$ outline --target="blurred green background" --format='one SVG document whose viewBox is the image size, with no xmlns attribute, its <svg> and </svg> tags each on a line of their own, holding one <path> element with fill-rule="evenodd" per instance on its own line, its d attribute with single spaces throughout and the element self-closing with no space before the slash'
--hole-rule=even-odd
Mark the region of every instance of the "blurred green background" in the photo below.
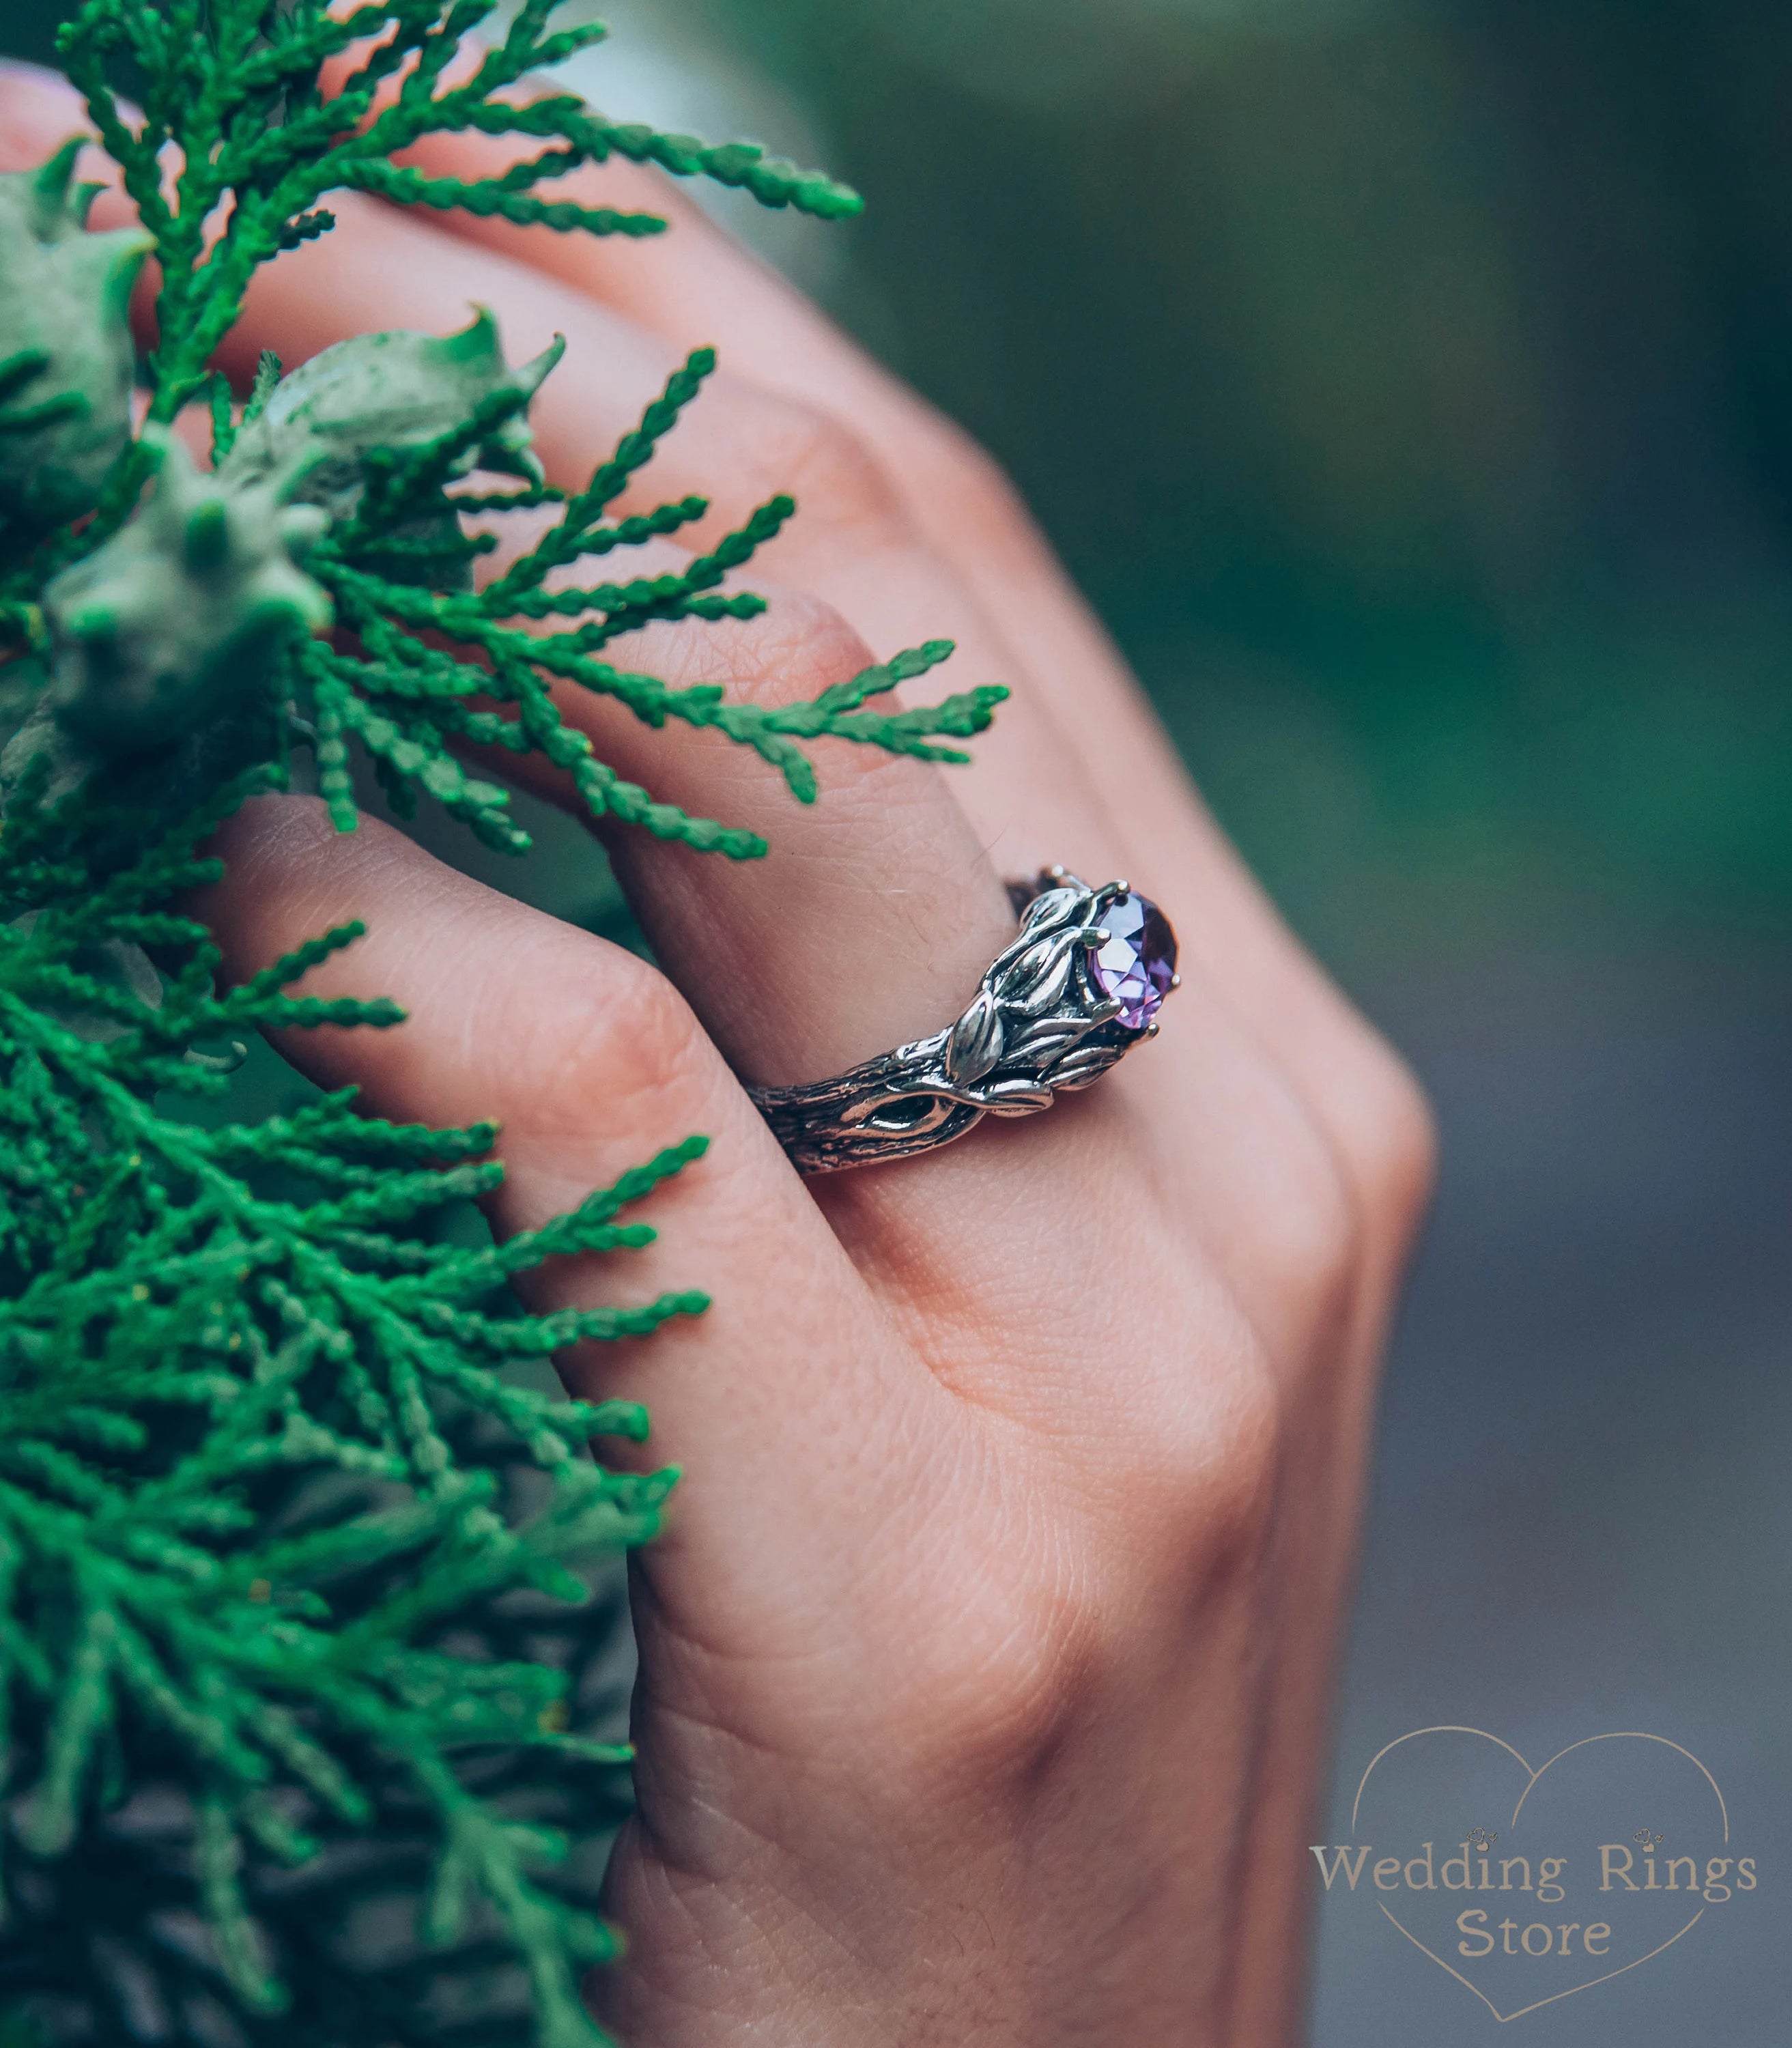
<svg viewBox="0 0 1792 2048">
<path fill-rule="evenodd" d="M 801 140 L 868 194 L 868 214 L 810 270 L 846 320 L 1002 457 L 1152 690 L 1220 813 L 1301 929 L 1341 966 L 1523 938 L 1623 947 L 1662 922 L 1777 931 L 1792 901 L 1792 377 L 1786 345 L 1792 301 L 1792 14 L 1759 4 L 1650 5 L 1648 0 L 925 0 L 899 8 L 859 0 L 650 0 L 612 10 L 617 104 L 637 48 L 702 49 L 707 76 L 754 74 L 801 116 Z"/>
<path fill-rule="evenodd" d="M 763 71 L 811 113 L 817 147 L 870 196 L 834 295 L 849 321 L 1003 457 L 1153 692 L 1220 813 L 1300 926 L 1340 964 L 1524 937 L 1623 946 L 1665 921 L 1778 931 L 1792 901 L 1792 13 L 1765 6 L 1619 0 L 924 0 L 901 8 L 844 0 L 746 0 L 739 6 L 638 10 L 661 37 L 681 17 Z"/>
<path fill-rule="evenodd" d="M 1608 1727 L 1658 1732 L 1704 1756 L 1758 1843 L 1792 1826 L 1792 9 L 1764 0 L 624 0 L 579 84 L 612 111 L 714 132 L 743 130 L 851 179 L 871 204 L 847 228 L 718 209 L 995 452 L 1136 665 L 1218 813 L 1303 933 L 1414 1060 L 1439 1105 L 1444 1179 L 1394 1359 L 1338 1754 L 1347 1782 L 1379 1744 L 1433 1720 L 1487 1726 L 1542 1754 Z M 1534 2048 L 1765 2048 L 1782 2040 L 1791 1981 L 1782 1895 L 1767 1887 L 1696 1949 L 1527 2020 Z M 1328 1910 L 1322 1918 L 1314 2039 L 1325 2048 L 1435 2048 L 1481 2010 L 1393 1934 L 1383 1949 Z M 57 9 L 0 1 L 0 41 L 44 56 Z"/>
<path fill-rule="evenodd" d="M 1792 899 L 1792 377 L 1786 347 L 1792 304 L 1792 14 L 1763 6 L 1611 0 L 928 0 L 899 8 L 837 0 L 753 0 L 688 13 L 813 110 L 817 146 L 871 197 L 836 295 L 848 320 L 1003 457 L 1155 695 L 1215 805 L 1299 925 L 1340 964 L 1523 937 L 1620 946 L 1664 921 L 1777 930 Z"/>
</svg>

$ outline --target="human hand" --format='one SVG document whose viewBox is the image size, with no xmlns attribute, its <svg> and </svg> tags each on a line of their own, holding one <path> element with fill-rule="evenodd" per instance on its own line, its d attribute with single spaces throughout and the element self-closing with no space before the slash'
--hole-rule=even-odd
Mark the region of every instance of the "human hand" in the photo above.
<svg viewBox="0 0 1792 2048">
<path fill-rule="evenodd" d="M 1376 1354 L 1429 1169 L 1425 1116 L 1402 1069 L 1295 946 L 1202 812 L 1126 673 L 987 460 L 650 177 L 618 166 L 567 181 L 568 196 L 673 211 L 665 242 L 620 248 L 333 198 L 341 227 L 263 274 L 225 367 L 244 375 L 262 346 L 293 361 L 371 327 L 458 327 L 471 301 L 495 307 L 514 358 L 564 332 L 572 347 L 533 414 L 549 475 L 576 485 L 692 344 L 716 342 L 724 367 L 654 460 L 646 502 L 700 488 L 717 501 L 712 533 L 778 487 L 794 490 L 802 514 L 763 557 L 771 611 L 754 623 L 654 625 L 640 636 L 638 665 L 760 696 L 805 699 L 902 644 L 952 634 L 956 686 L 999 681 L 1016 691 L 967 771 L 823 749 L 822 801 L 800 811 L 764 767 L 711 735 L 646 734 L 610 702 L 567 696 L 562 708 L 621 771 L 689 809 L 763 831 L 772 854 L 746 866 L 625 836 L 615 861 L 666 972 L 483 889 L 374 824 L 342 838 L 302 799 L 258 803 L 231 825 L 214 915 L 231 971 L 244 974 L 325 926 L 362 916 L 369 938 L 312 976 L 306 992 L 395 996 L 413 1020 L 392 1034 L 301 1034 L 283 1049 L 326 1084 L 360 1083 L 370 1109 L 403 1121 L 502 1120 L 500 1232 L 537 1224 L 690 1131 L 712 1135 L 710 1154 L 654 1198 L 661 1241 L 621 1270 L 569 1262 L 539 1278 L 543 1306 L 702 1285 L 715 1308 L 644 1343 L 569 1358 L 570 1384 L 650 1404 L 657 1455 L 685 1468 L 667 1536 L 636 1560 L 638 1811 L 615 1853 L 608 1895 L 630 1954 L 597 1988 L 604 2015 L 639 2048 L 746 2042 L 1062 2045 L 1115 2039 L 1270 2048 L 1297 2027 L 1307 1827 L 1360 1497 Z M 741 1085 L 816 1079 L 951 1019 L 1013 927 L 1000 877 L 1054 862 L 1146 888 L 1178 925 L 1185 983 L 1159 1038 L 1089 1092 L 928 1157 L 805 1185 L 781 1156 Z M 0 83 L 8 155 L 36 162 L 80 121 L 63 88 L 14 75 Z M 472 139 L 419 153 L 433 172 L 491 169 L 495 147 Z"/>
</svg>

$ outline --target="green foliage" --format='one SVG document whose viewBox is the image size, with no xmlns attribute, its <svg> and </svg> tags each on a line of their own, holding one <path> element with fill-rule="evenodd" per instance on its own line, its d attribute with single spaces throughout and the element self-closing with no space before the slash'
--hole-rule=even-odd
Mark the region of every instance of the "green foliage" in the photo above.
<svg viewBox="0 0 1792 2048">
<path fill-rule="evenodd" d="M 433 2048 L 522 2048 L 537 2038 L 531 1986 L 496 1915 L 472 1909 L 457 1929 L 417 1910 L 430 1897 L 440 1837 L 432 1811 L 412 1792 L 407 1775 L 372 1759 L 363 1783 L 372 1816 L 349 1823 L 321 1812 L 312 1830 L 319 1850 L 299 1864 L 250 1851 L 235 1875 L 262 1940 L 286 1965 L 285 2005 L 239 1998 L 192 1934 L 208 1911 L 207 1872 L 196 1867 L 191 1802 L 165 1786 L 141 1793 L 82 1833 L 64 1856 L 14 1877 L 13 1934 L 6 1948 L 6 1982 L 17 2011 L 57 2000 L 64 2031 L 104 2042 L 239 2038 L 258 2048 L 389 2048 L 392 2042 L 429 2042 Z M 574 1845 L 532 1882 L 576 1919 L 568 1930 L 580 1954 L 592 1953 L 604 1836 L 626 1813 L 626 1767 L 606 1763 L 604 1747 L 535 1740 L 464 1751 L 461 1771 L 483 1801 Z M 622 1705 L 617 1650 L 625 1637 L 617 1586 L 580 1607 L 526 1593 L 464 1600 L 452 1623 L 456 1654 L 523 1674 L 539 1689 L 543 1670 L 560 1681 L 571 1726 L 617 1724 Z M 145 1926 L 144 1901 L 156 1902 L 160 1924 Z M 16 2028 L 21 2048 L 42 2038 L 37 2031 Z M 552 1733 L 561 1701 L 545 1709 Z"/>
<path fill-rule="evenodd" d="M 497 0 L 370 0 L 331 16 L 316 0 L 179 0 L 157 7 L 140 0 L 91 0 L 58 38 L 70 77 L 87 95 L 91 114 L 154 242 L 163 272 L 152 417 L 169 421 L 204 388 L 211 356 L 235 320 L 249 278 L 262 263 L 331 224 L 319 201 L 343 188 L 447 207 L 502 197 L 507 217 L 599 232 L 658 233 L 659 219 L 579 209 L 577 219 L 557 218 L 538 188 L 613 153 L 747 187 L 763 202 L 835 216 L 857 210 L 856 197 L 818 175 L 767 158 L 750 145 L 712 150 L 691 139 L 604 120 L 570 96 L 553 95 L 519 105 L 500 96 L 537 69 L 562 61 L 604 36 L 601 24 L 553 29 L 560 0 L 524 0 L 469 72 L 453 76 L 453 60 L 498 10 Z M 510 175 L 470 187 L 397 172 L 389 160 L 428 134 L 468 131 L 533 137 L 552 145 Z M 131 60 L 147 78 L 141 124 L 128 121 L 106 78 L 109 62 Z M 182 153 L 172 196 L 163 186 L 169 145 Z M 327 95 L 319 75 L 332 60 L 347 64 Z M 205 226 L 222 210 L 222 231 L 208 246 Z"/>
<path fill-rule="evenodd" d="M 615 502 L 698 390 L 715 359 L 707 349 L 692 357 L 582 491 L 562 498 L 556 521 L 528 553 L 479 591 L 417 588 L 403 572 L 438 564 L 448 544 L 437 523 L 444 502 L 492 512 L 549 500 L 546 490 L 445 500 L 443 490 L 475 448 L 522 413 L 540 363 L 496 382 L 456 428 L 411 448 L 376 449 L 364 464 L 367 487 L 356 511 L 316 545 L 307 563 L 355 638 L 353 653 L 315 641 L 296 648 L 293 659 L 315 708 L 320 789 L 343 830 L 354 826 L 349 735 L 367 748 L 390 799 L 404 812 L 423 790 L 464 820 L 488 843 L 521 850 L 528 841 L 509 817 L 505 790 L 466 773 L 453 749 L 457 742 L 541 755 L 568 774 L 590 811 L 703 850 L 750 858 L 766 850 L 758 835 L 688 814 L 619 777 L 562 716 L 553 692 L 557 681 L 617 699 L 645 722 L 716 727 L 761 752 L 805 801 L 816 797 L 814 774 L 797 739 L 834 735 L 931 759 L 963 759 L 937 739 L 981 731 L 1003 692 L 986 687 L 921 709 L 884 716 L 860 709 L 866 700 L 944 659 L 950 644 L 930 642 L 801 705 L 778 708 L 728 703 L 719 685 L 672 687 L 605 658 L 611 643 L 655 619 L 750 618 L 765 608 L 759 597 L 720 588 L 794 512 L 793 501 L 778 495 L 681 571 L 651 577 L 571 582 L 562 572 L 676 530 L 708 509 L 701 498 L 686 498 L 620 520 L 611 515 Z M 491 536 L 459 537 L 461 560 L 491 545 Z M 490 332 L 483 315 L 456 346 Z"/>
<path fill-rule="evenodd" d="M 561 1402 L 506 1379 L 506 1368 L 581 1340 L 646 1332 L 700 1297 L 532 1318 L 517 1311 L 508 1282 L 553 1255 L 629 1248 L 651 1238 L 620 1212 L 703 1150 L 696 1140 L 588 1199 L 572 1216 L 498 1247 L 442 1236 L 434 1220 L 496 1184 L 491 1128 L 433 1132 L 359 1118 L 343 1092 L 254 1123 L 199 1123 L 174 1105 L 228 1088 L 217 1049 L 248 1028 L 390 1027 L 392 1006 L 295 997 L 289 985 L 361 929 L 335 930 L 224 993 L 205 927 L 169 905 L 219 874 L 194 844 L 243 793 L 234 789 L 110 872 L 86 859 L 78 819 L 21 797 L 6 818 L 0 941 L 0 1647 L 4 1649 L 14 1878 L 29 1907 L 31 1872 L 55 1867 L 102 1811 L 159 1778 L 179 1786 L 189 1813 L 194 1879 L 212 1938 L 198 1972 L 248 2010 L 280 2012 L 289 1995 L 250 1919 L 242 1873 L 260 1862 L 308 1863 L 324 1833 L 367 1826 L 398 1793 L 432 1821 L 439 1844 L 434 1911 L 445 1928 L 475 1895 L 528 1961 L 543 2041 L 584 2038 L 573 1966 L 603 1952 L 602 1934 L 529 1873 L 561 1844 L 470 1790 L 460 1760 L 471 1751 L 549 1749 L 568 1766 L 617 1760 L 559 1728 L 566 1681 L 549 1666 L 472 1661 L 440 1641 L 466 1612 L 514 1592 L 584 1597 L 568 1561 L 651 1534 L 668 1478 L 620 1476 L 579 1453 L 593 1437 L 646 1433 L 638 1409 Z M 505 1472 L 525 1463 L 541 1476 L 527 1513 L 506 1502 Z M 153 1891 L 132 1939 L 153 1962 Z"/>
<path fill-rule="evenodd" d="M 0 783 L 0 2023 L 59 2039 L 239 2041 L 275 2048 L 594 2044 L 578 1976 L 614 1946 L 592 1910 L 593 1848 L 619 1814 L 620 1750 L 590 1735 L 611 1612 L 590 1592 L 599 1560 L 653 1535 L 672 1476 L 612 1470 L 590 1447 L 646 1433 L 638 1408 L 564 1402 L 530 1377 L 566 1344 L 646 1333 L 702 1297 L 530 1316 L 511 1286 L 548 1259 L 646 1243 L 627 1208 L 702 1154 L 692 1138 L 539 1231 L 494 1245 L 474 1208 L 498 1184 L 491 1127 L 435 1132 L 361 1116 L 349 1092 L 246 1113 L 233 1092 L 243 1034 L 395 1025 L 390 1003 L 320 1001 L 295 986 L 361 929 L 331 931 L 232 988 L 191 898 L 219 874 L 204 841 L 247 793 L 286 786 L 294 738 L 307 742 L 336 823 L 354 829 L 353 740 L 401 810 L 427 794 L 496 845 L 523 847 L 502 789 L 467 769 L 466 749 L 544 754 L 599 813 L 736 858 L 763 851 L 754 836 L 659 801 L 602 762 L 560 708 L 580 688 L 755 748 L 805 801 L 816 795 L 805 742 L 832 737 L 934 759 L 988 722 L 996 690 L 894 714 L 871 701 L 950 652 L 932 642 L 797 706 L 769 710 L 619 666 L 613 643 L 654 619 L 747 618 L 764 606 L 729 582 L 795 509 L 778 496 L 677 574 L 603 578 L 589 565 L 701 518 L 700 498 L 624 514 L 618 505 L 714 363 L 698 352 L 580 490 L 549 488 L 530 446 L 527 408 L 560 349 L 511 368 L 489 314 L 454 336 L 363 336 L 281 377 L 270 358 L 242 403 L 209 366 L 257 267 L 332 225 L 322 200 L 336 188 L 587 232 L 654 233 L 662 222 L 556 200 L 553 181 L 614 153 L 832 217 L 855 208 L 851 193 L 743 144 L 720 148 L 605 120 L 563 95 L 518 100 L 506 89 L 600 33 L 552 28 L 557 0 L 522 0 L 496 41 L 467 54 L 491 0 L 373 0 L 338 19 L 311 0 L 87 0 L 61 46 L 144 227 L 88 235 L 72 149 L 0 188 L 0 694 L 21 719 Z M 540 153 L 492 180 L 425 179 L 390 157 L 428 133 L 533 137 Z M 128 285 L 152 247 L 161 273 L 143 431 L 130 433 Z M 530 549 L 475 588 L 493 518 L 554 508 Z M 172 431 L 196 401 L 210 411 L 213 467 L 197 469 Z M 145 81 L 139 119 L 107 83 L 121 61 Z"/>
<path fill-rule="evenodd" d="M 514 498 L 462 498 L 460 510 L 536 506 L 552 498 L 528 450 L 527 405 L 559 351 L 510 370 L 487 313 L 457 336 L 368 336 L 338 344 L 281 384 L 273 365 L 239 424 L 208 366 L 257 266 L 331 223 L 318 201 L 344 186 L 445 207 L 501 199 L 507 217 L 597 232 L 658 232 L 658 217 L 555 208 L 537 188 L 613 153 L 747 187 L 764 201 L 837 216 L 858 204 L 844 189 L 743 145 L 720 149 L 603 119 L 566 95 L 497 100 L 529 72 L 595 41 L 600 28 L 549 29 L 557 0 L 529 0 L 458 83 L 456 50 L 495 10 L 491 0 L 375 0 L 336 20 L 310 1 L 219 0 L 157 10 L 124 0 L 93 0 L 62 36 L 68 66 L 153 239 L 162 273 L 149 419 L 166 425 L 198 398 L 212 401 L 221 491 L 257 485 L 329 511 L 336 525 L 306 562 L 353 641 L 349 650 L 286 638 L 267 690 L 315 723 L 320 787 L 339 826 L 353 828 L 350 741 L 358 741 L 401 814 L 426 793 L 464 820 L 486 843 L 522 850 L 502 789 L 465 770 L 455 749 L 467 743 L 541 754 L 570 776 L 590 810 L 697 848 L 747 858 L 765 851 L 758 836 L 663 804 L 599 761 L 554 704 L 556 682 L 616 697 L 645 721 L 716 727 L 765 755 L 806 801 L 816 782 L 798 739 L 838 736 L 932 759 L 964 758 L 937 742 L 982 730 L 1002 692 L 987 687 L 891 716 L 863 708 L 867 699 L 950 651 L 933 642 L 801 707 L 731 706 L 711 684 L 674 689 L 604 658 L 611 642 L 655 619 L 747 617 L 762 600 L 720 588 L 792 514 L 791 500 L 776 496 L 680 575 L 568 584 L 579 563 L 675 532 L 708 509 L 692 498 L 618 520 L 608 514 L 714 364 L 699 351 L 531 551 L 481 592 L 466 590 L 471 560 L 494 540 L 462 531 L 446 487 L 476 467 L 522 479 Z M 417 179 L 388 159 L 426 133 L 522 134 L 554 145 L 483 184 Z M 112 688 L 166 711 L 161 745 L 181 749 L 211 694 L 202 684 L 171 683 L 161 669 Z M 93 526 L 70 547 L 102 545 L 138 501 L 155 444 L 140 441 L 120 463 Z M 66 731 L 108 724 L 72 663 L 64 663 L 53 708 Z M 130 57 L 150 79 L 141 126 L 129 126 L 103 76 L 107 60 Z M 317 69 L 378 29 L 385 35 L 323 98 Z M 31 624 L 23 591 L 0 590 L 0 613 Z M 170 198 L 162 159 L 172 145 L 181 153 Z M 265 500 L 243 526 L 273 536 Z M 184 570 L 178 549 L 165 549 L 167 588 Z"/>
</svg>

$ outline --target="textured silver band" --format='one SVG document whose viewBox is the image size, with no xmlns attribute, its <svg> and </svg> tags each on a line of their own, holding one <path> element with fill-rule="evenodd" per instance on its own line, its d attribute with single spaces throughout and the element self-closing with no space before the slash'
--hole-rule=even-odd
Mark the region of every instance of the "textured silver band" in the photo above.
<svg viewBox="0 0 1792 2048">
<path fill-rule="evenodd" d="M 798 1170 L 808 1175 L 888 1160 L 945 1145 L 969 1131 L 987 1113 L 1014 1118 L 1049 1108 L 1057 1091 L 1087 1088 L 1141 1040 L 1157 1034 L 1156 1018 L 1135 1027 L 1122 1018 L 1123 1002 L 1105 992 L 1090 971 L 1093 950 L 1108 941 L 1101 913 L 1131 893 L 1124 880 L 1093 888 L 1060 867 L 1009 887 L 1022 923 L 1017 936 L 985 972 L 976 997 L 955 1023 L 819 1083 L 750 1090 L 752 1099 Z"/>
</svg>

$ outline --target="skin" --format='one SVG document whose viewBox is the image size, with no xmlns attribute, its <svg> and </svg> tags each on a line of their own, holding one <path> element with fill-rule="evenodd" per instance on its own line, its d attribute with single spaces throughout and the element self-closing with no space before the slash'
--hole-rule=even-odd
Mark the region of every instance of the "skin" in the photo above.
<svg viewBox="0 0 1792 2048">
<path fill-rule="evenodd" d="M 1361 1497 L 1378 1354 L 1432 1166 L 1428 1116 L 1407 1073 L 1292 939 L 1201 807 L 1131 679 L 988 459 L 652 176 L 623 165 L 568 180 L 573 197 L 669 211 L 674 233 L 623 247 L 336 198 L 341 228 L 265 271 L 223 363 L 241 377 L 266 346 L 293 363 L 347 334 L 394 324 L 447 332 L 475 301 L 496 308 L 514 360 L 564 332 L 572 344 L 534 414 L 551 477 L 576 485 L 691 346 L 716 343 L 725 367 L 664 447 L 626 510 L 699 489 L 715 501 L 698 545 L 783 487 L 802 511 L 752 572 L 772 608 L 753 624 L 653 626 L 624 650 L 629 665 L 772 700 L 801 699 L 924 637 L 956 637 L 951 686 L 1002 681 L 1015 691 L 968 770 L 940 771 L 823 742 L 821 801 L 800 809 L 761 762 L 712 735 L 646 731 L 602 701 L 569 695 L 564 708 L 623 773 L 687 807 L 764 831 L 771 855 L 741 865 L 622 836 L 614 856 L 666 972 L 480 887 L 375 822 L 338 837 L 306 799 L 257 803 L 223 835 L 228 875 L 208 909 L 237 976 L 334 922 L 362 916 L 370 936 L 309 978 L 307 993 L 394 995 L 412 1018 L 394 1032 L 299 1034 L 284 1051 L 396 1119 L 502 1121 L 500 1232 L 538 1223 L 688 1131 L 711 1134 L 709 1155 L 652 1200 L 657 1245 L 607 1262 L 564 1262 L 538 1281 L 542 1307 L 704 1286 L 715 1307 L 651 1340 L 567 1356 L 569 1386 L 651 1405 L 655 1458 L 683 1468 L 667 1535 L 634 1561 L 639 1802 L 608 1882 L 628 1957 L 592 1988 L 599 2011 L 631 2044 L 1055 2048 L 1111 2041 L 1270 2048 L 1297 2037 L 1303 1996 L 1307 1851 Z M 1179 926 L 1184 978 L 1161 1035 L 1089 1093 L 922 1158 L 804 1184 L 758 1123 L 741 1084 L 816 1078 L 954 1016 L 1013 926 L 999 879 L 1054 860 L 1148 890 Z M 81 120 L 59 83 L 16 70 L 0 77 L 0 159 L 36 163 Z M 426 169 L 467 176 L 510 161 L 506 145 L 457 138 L 418 153 Z M 95 224 L 130 218 L 109 194 Z"/>
</svg>

